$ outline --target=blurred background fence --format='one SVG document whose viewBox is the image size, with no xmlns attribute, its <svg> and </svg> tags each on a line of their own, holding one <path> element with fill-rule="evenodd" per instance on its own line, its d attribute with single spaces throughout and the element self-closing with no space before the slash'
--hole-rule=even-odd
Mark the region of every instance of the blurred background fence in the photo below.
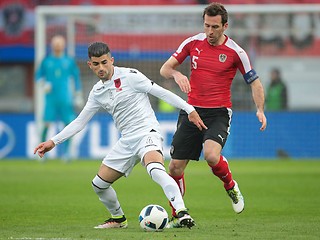
<svg viewBox="0 0 320 240">
<path fill-rule="evenodd" d="M 48 52 L 51 37 L 57 33 L 66 36 L 68 44 L 68 53 L 75 57 L 80 68 L 85 98 L 97 80 L 87 65 L 87 46 L 92 41 L 104 41 L 108 43 L 115 58 L 115 65 L 137 68 L 159 84 L 186 98 L 175 84 L 165 85 L 165 80 L 160 77 L 159 70 L 164 61 L 172 54 L 184 39 L 197 33 L 203 31 L 202 16 L 205 1 L 151 1 L 108 1 L 108 5 L 103 1 L 83 1 L 79 0 L 67 1 L 34 1 L 20 0 L 10 1 L 2 0 L 0 6 L 0 158 L 33 158 L 32 150 L 39 140 L 36 120 L 40 119 L 42 102 L 34 83 L 34 69 Z M 320 1 L 275 1 L 238 1 L 223 1 L 229 13 L 229 28 L 226 33 L 248 52 L 254 67 L 260 76 L 266 91 L 270 83 L 271 69 L 278 68 L 288 91 L 288 107 L 280 111 L 267 110 L 268 128 L 264 133 L 260 133 L 250 89 L 239 74 L 235 77 L 232 88 L 234 116 L 229 140 L 224 151 L 229 158 L 271 158 L 284 157 L 300 159 L 305 158 L 320 158 L 320 69 Z M 112 123 L 112 119 L 98 114 L 84 131 L 73 140 L 73 156 L 79 158 L 102 158 L 119 136 Z M 178 111 L 163 112 L 157 99 L 150 97 L 159 118 L 165 137 L 165 152 L 168 157 L 171 138 L 174 131 Z M 189 74 L 189 62 L 185 61 L 181 68 L 182 73 Z M 49 131 L 52 136 L 59 128 L 59 123 Z M 50 157 L 59 157 L 59 149 L 51 153 Z"/>
</svg>

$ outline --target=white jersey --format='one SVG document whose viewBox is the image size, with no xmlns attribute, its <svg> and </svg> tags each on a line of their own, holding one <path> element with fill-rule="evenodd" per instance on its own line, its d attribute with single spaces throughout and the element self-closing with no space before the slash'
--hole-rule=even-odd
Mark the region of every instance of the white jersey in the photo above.
<svg viewBox="0 0 320 240">
<path fill-rule="evenodd" d="M 148 93 L 161 99 L 178 108 L 185 110 L 188 114 L 195 109 L 179 97 L 171 92 L 157 85 L 136 69 L 124 68 L 115 66 L 113 75 L 110 80 L 103 82 L 101 80 L 94 85 L 89 95 L 87 103 L 77 118 L 67 126 L 59 133 L 51 139 L 56 145 L 71 137 L 83 129 L 90 119 L 102 108 L 112 115 L 116 127 L 120 132 L 122 136 L 136 136 L 146 132 L 153 130 L 160 132 L 160 127 L 150 103 Z"/>
</svg>

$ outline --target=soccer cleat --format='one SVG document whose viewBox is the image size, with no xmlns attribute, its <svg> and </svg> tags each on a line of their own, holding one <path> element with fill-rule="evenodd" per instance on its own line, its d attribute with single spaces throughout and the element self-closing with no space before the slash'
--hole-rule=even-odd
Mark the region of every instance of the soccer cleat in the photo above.
<svg viewBox="0 0 320 240">
<path fill-rule="evenodd" d="M 232 201 L 232 205 L 235 212 L 239 214 L 240 213 L 244 210 L 244 198 L 241 193 L 238 185 L 236 181 L 234 181 L 235 183 L 234 187 L 231 189 L 227 190 L 227 194 L 228 194 Z"/>
<path fill-rule="evenodd" d="M 171 218 L 166 226 L 166 228 L 182 228 L 182 225 L 180 223 L 178 218 L 174 216 L 171 217 L 173 218 Z"/>
<path fill-rule="evenodd" d="M 191 216 L 190 216 L 186 210 L 184 210 L 177 213 L 177 216 L 173 216 L 170 220 L 166 227 L 167 228 L 179 228 L 188 227 L 190 230 L 194 225 L 195 227 L 195 223 Z"/>
<path fill-rule="evenodd" d="M 94 227 L 96 229 L 114 228 L 127 228 L 128 224 L 127 220 L 124 215 L 121 217 L 112 217 L 106 220 L 104 223 Z"/>
</svg>

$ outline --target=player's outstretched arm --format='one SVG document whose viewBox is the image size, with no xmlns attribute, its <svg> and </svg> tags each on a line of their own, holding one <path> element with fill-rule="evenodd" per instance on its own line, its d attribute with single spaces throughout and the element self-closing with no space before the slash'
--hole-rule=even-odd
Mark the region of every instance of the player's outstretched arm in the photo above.
<svg viewBox="0 0 320 240">
<path fill-rule="evenodd" d="M 206 129 L 207 129 L 207 127 L 203 122 L 198 113 L 195 110 L 191 112 L 188 116 L 189 121 L 196 125 L 199 129 L 199 130 Z"/>
<path fill-rule="evenodd" d="M 55 147 L 55 143 L 51 140 L 48 140 L 48 141 L 40 143 L 34 150 L 34 154 L 38 153 L 38 155 L 42 158 L 45 154 L 45 153 L 49 151 Z"/>
</svg>

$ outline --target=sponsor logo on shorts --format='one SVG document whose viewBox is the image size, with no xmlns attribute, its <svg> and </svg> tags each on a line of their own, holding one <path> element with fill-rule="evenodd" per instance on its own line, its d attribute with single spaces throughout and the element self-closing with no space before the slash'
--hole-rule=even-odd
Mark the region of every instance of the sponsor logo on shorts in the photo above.
<svg viewBox="0 0 320 240">
<path fill-rule="evenodd" d="M 224 139 L 219 133 L 218 137 L 220 137 L 221 141 L 224 142 Z"/>
<path fill-rule="evenodd" d="M 146 141 L 146 143 L 145 147 L 156 146 L 157 146 L 156 143 L 155 145 L 151 137 L 148 137 Z"/>
<path fill-rule="evenodd" d="M 170 150 L 170 154 L 173 154 L 174 152 L 174 146 L 171 146 Z"/>
</svg>

